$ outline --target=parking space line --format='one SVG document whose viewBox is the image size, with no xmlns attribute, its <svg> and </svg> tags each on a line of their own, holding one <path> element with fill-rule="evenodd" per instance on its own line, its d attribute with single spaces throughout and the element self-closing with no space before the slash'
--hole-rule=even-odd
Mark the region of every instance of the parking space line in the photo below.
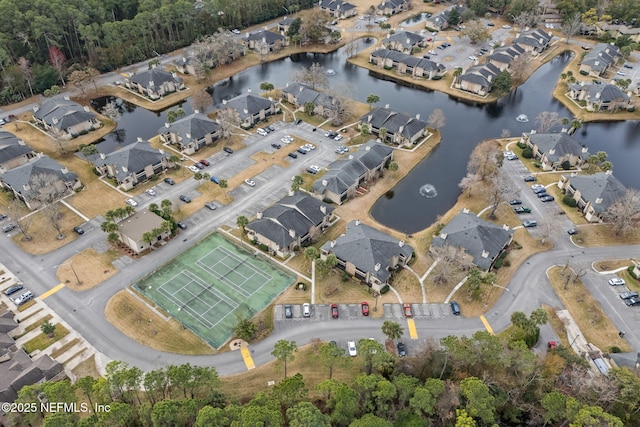
<svg viewBox="0 0 640 427">
<path fill-rule="evenodd" d="M 247 368 L 247 370 L 250 370 L 255 369 L 255 364 L 253 360 L 248 347 L 243 345 L 240 349 L 244 362 Z"/>
<path fill-rule="evenodd" d="M 495 334 L 491 326 L 484 316 L 485 315 L 480 315 L 480 319 L 489 333 L 492 335 L 496 335 Z"/>
<path fill-rule="evenodd" d="M 416 330 L 415 320 L 413 319 L 407 319 L 407 324 L 409 332 L 410 338 L 414 340 L 418 340 L 417 328 Z"/>
<path fill-rule="evenodd" d="M 39 296 L 40 300 L 43 300 L 48 297 L 65 287 L 65 285 L 61 283 Z"/>
</svg>

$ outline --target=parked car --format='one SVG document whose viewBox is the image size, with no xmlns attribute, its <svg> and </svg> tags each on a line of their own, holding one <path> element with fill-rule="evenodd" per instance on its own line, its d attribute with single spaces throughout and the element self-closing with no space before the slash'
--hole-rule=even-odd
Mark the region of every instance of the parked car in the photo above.
<svg viewBox="0 0 640 427">
<path fill-rule="evenodd" d="M 292 310 L 292 306 L 290 305 L 285 305 L 284 308 L 285 317 L 287 318 L 291 318 L 293 317 Z"/>
<path fill-rule="evenodd" d="M 276 131 L 276 128 L 272 125 L 268 125 L 266 128 L 267 130 L 271 132 Z"/>
<path fill-rule="evenodd" d="M 398 356 L 403 357 L 407 356 L 406 347 L 404 343 L 400 342 L 398 342 L 397 345 L 397 350 Z"/>
<path fill-rule="evenodd" d="M 192 165 L 188 167 L 189 170 L 195 173 L 199 172 L 198 166 L 197 168 L 195 165 Z"/>
<path fill-rule="evenodd" d="M 369 314 L 369 306 L 367 302 L 362 302 L 361 305 L 361 311 L 363 316 L 368 316 Z"/>
<path fill-rule="evenodd" d="M 533 191 L 535 194 L 546 193 L 546 189 L 543 185 L 542 187 L 538 187 L 534 188 L 532 186 Z"/>
<path fill-rule="evenodd" d="M 548 192 L 547 194 L 546 191 L 536 191 L 536 193 L 535 193 L 538 198 L 542 198 L 543 197 L 548 196 Z"/>
<path fill-rule="evenodd" d="M 625 281 L 622 279 L 618 277 L 617 277 L 609 280 L 608 283 L 610 286 L 621 286 L 625 285 Z"/>
<path fill-rule="evenodd" d="M 624 64 L 623 67 L 629 69 L 633 69 L 633 66 L 629 64 Z"/>
<path fill-rule="evenodd" d="M 514 205 L 521 205 L 522 203 L 523 202 L 519 199 L 513 199 L 509 201 L 509 204 L 513 206 Z"/>
<path fill-rule="evenodd" d="M 531 213 L 532 209 L 527 207 L 521 206 L 517 206 L 519 207 L 514 208 L 514 212 L 518 214 L 527 213 Z"/>
<path fill-rule="evenodd" d="M 73 231 L 79 235 L 83 235 L 85 231 L 84 231 L 82 227 L 78 226 L 77 226 L 73 228 Z"/>
<path fill-rule="evenodd" d="M 314 174 L 314 175 L 318 173 L 318 171 L 310 167 L 307 167 L 306 170 L 308 173 L 313 174 Z"/>
<path fill-rule="evenodd" d="M 223 151 L 229 154 L 233 154 L 234 152 L 235 151 L 231 148 L 229 147 L 225 147 L 224 146 Z"/>
<path fill-rule="evenodd" d="M 332 318 L 339 318 L 339 312 L 338 305 L 336 304 L 331 304 L 331 314 Z"/>
<path fill-rule="evenodd" d="M 234 29 L 233 28 L 232 33 L 237 35 L 241 34 L 240 30 L 236 29 Z"/>
<path fill-rule="evenodd" d="M 542 197 L 539 199 L 543 202 L 550 202 L 555 200 L 553 196 L 547 194 Z"/>
<path fill-rule="evenodd" d="M 545 186 L 541 184 L 534 184 L 529 187 L 533 190 L 540 189 L 545 189 Z"/>
<path fill-rule="evenodd" d="M 531 220 L 523 222 L 523 226 L 526 228 L 538 227 L 537 226 L 537 221 L 535 220 Z"/>
<path fill-rule="evenodd" d="M 25 287 L 21 284 L 15 284 L 17 285 L 12 286 L 5 290 L 5 295 L 9 296 L 16 293 L 24 288 Z"/>
<path fill-rule="evenodd" d="M 7 215 L 5 214 L 0 213 L 0 220 L 3 220 L 7 218 Z"/>
<path fill-rule="evenodd" d="M 570 228 L 572 229 L 567 230 L 567 233 L 570 235 L 574 235 L 579 233 L 579 230 L 575 228 Z"/>
<path fill-rule="evenodd" d="M 186 230 L 188 228 L 186 224 L 182 222 L 177 222 L 177 227 L 183 230 Z"/>
<path fill-rule="evenodd" d="M 294 152 L 290 152 L 289 154 L 288 152 L 288 156 L 295 159 L 296 158 L 299 156 Z"/>
<path fill-rule="evenodd" d="M 259 127 L 256 131 L 256 133 L 262 136 L 266 136 L 267 134 L 267 133 L 264 129 L 260 128 Z"/>
<path fill-rule="evenodd" d="M 411 305 L 408 303 L 404 303 L 403 306 L 403 310 L 405 317 L 410 318 L 413 316 L 412 311 Z"/>
<path fill-rule="evenodd" d="M 468 59 L 473 61 L 477 61 L 479 59 L 476 56 L 472 55 L 468 57 Z"/>
<path fill-rule="evenodd" d="M 459 304 L 455 301 L 451 301 L 450 304 L 451 309 L 453 314 L 456 315 L 460 315 L 460 309 Z"/>
<path fill-rule="evenodd" d="M 348 352 L 351 357 L 356 357 L 357 355 L 357 351 L 356 344 L 354 340 L 351 340 L 347 342 Z"/>
<path fill-rule="evenodd" d="M 244 183 L 250 186 L 251 187 L 255 187 L 256 184 L 255 181 L 254 181 L 250 179 L 246 179 L 245 178 Z"/>
<path fill-rule="evenodd" d="M 625 300 L 625 304 L 628 306 L 631 306 L 640 305 L 640 298 L 634 297 Z"/>
<path fill-rule="evenodd" d="M 639 293 L 631 291 L 627 291 L 619 294 L 619 297 L 624 300 L 626 299 L 633 298 L 637 298 Z"/>
<path fill-rule="evenodd" d="M 281 147 L 281 145 L 276 143 L 272 143 L 271 146 L 276 149 L 280 149 Z"/>
<path fill-rule="evenodd" d="M 302 119 L 296 119 L 294 123 L 296 125 L 300 125 L 298 124 L 302 123 Z"/>
<path fill-rule="evenodd" d="M 531 175 L 524 177 L 524 182 L 533 182 L 537 181 L 537 178 L 535 176 Z"/>
<path fill-rule="evenodd" d="M 503 25 L 502 28 L 505 29 L 511 29 L 511 26 L 509 25 Z"/>
<path fill-rule="evenodd" d="M 510 161 L 517 160 L 520 158 L 517 155 L 513 154 L 514 155 L 510 155 L 505 158 Z"/>
<path fill-rule="evenodd" d="M 12 301 L 18 306 L 25 304 L 25 303 L 33 298 L 33 293 L 30 291 L 26 291 Z"/>
<path fill-rule="evenodd" d="M 336 135 L 334 138 L 335 141 L 339 141 L 343 139 L 343 136 L 341 135 Z"/>
<path fill-rule="evenodd" d="M 203 159 L 199 161 L 202 165 L 207 167 L 210 166 L 210 162 L 208 160 L 204 159 Z"/>
<path fill-rule="evenodd" d="M 303 307 L 303 316 L 308 318 L 309 316 L 310 318 L 310 304 L 308 303 L 304 303 L 302 307 Z"/>
<path fill-rule="evenodd" d="M 156 191 L 154 189 L 150 188 L 146 190 L 145 189 L 145 193 L 151 196 L 156 196 Z"/>
<path fill-rule="evenodd" d="M 200 170 L 204 169 L 205 167 L 206 166 L 199 162 L 195 163 L 194 166 Z"/>
<path fill-rule="evenodd" d="M 170 185 L 175 185 L 175 181 L 171 178 L 166 178 L 165 177 L 164 182 Z"/>
<path fill-rule="evenodd" d="M 301 154 L 306 155 L 308 151 L 305 149 L 303 148 L 305 147 L 301 147 L 296 150 L 296 151 Z"/>
<path fill-rule="evenodd" d="M 186 203 L 191 203 L 191 199 L 187 196 L 185 195 L 181 195 L 180 194 L 179 199 L 182 201 Z"/>
<path fill-rule="evenodd" d="M 3 229 L 2 229 L 4 233 L 8 233 L 12 231 L 16 228 L 16 225 L 14 224 L 9 224 L 5 226 L 4 225 Z"/>
<path fill-rule="evenodd" d="M 125 202 L 129 205 L 135 207 L 139 204 L 132 198 L 127 198 Z"/>
<path fill-rule="evenodd" d="M 214 184 L 219 184 L 219 179 L 217 177 L 213 176 L 211 176 L 210 179 L 210 181 L 216 183 Z"/>
<path fill-rule="evenodd" d="M 216 205 L 212 202 L 207 202 L 203 205 L 206 207 L 211 210 L 215 210 L 217 209 Z"/>
</svg>

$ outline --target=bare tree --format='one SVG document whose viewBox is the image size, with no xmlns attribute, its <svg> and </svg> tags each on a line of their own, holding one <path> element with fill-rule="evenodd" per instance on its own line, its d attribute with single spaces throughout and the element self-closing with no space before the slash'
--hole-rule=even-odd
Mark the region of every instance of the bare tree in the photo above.
<svg viewBox="0 0 640 427">
<path fill-rule="evenodd" d="M 460 37 L 465 36 L 469 38 L 471 44 L 475 44 L 479 42 L 482 42 L 491 38 L 491 35 L 486 25 L 477 20 L 473 20 L 473 21 L 466 23 L 466 27 L 460 33 Z"/>
<path fill-rule="evenodd" d="M 31 96 L 33 96 L 33 92 L 32 85 L 33 75 L 30 64 L 30 61 L 23 57 L 20 57 L 18 61 L 18 65 L 22 74 L 24 80 L 26 81 L 30 91 Z"/>
<path fill-rule="evenodd" d="M 467 168 L 468 174 L 473 174 L 478 175 L 480 181 L 485 181 L 495 174 L 503 161 L 502 149 L 500 144 L 496 141 L 490 140 L 485 140 L 475 147 L 470 156 Z"/>
<path fill-rule="evenodd" d="M 489 179 L 489 186 L 484 187 L 484 192 L 489 198 L 491 204 L 491 208 L 489 214 L 489 218 L 496 218 L 495 213 L 499 205 L 504 202 L 517 196 L 519 193 L 518 187 L 514 183 L 512 179 L 504 169 L 499 168 L 495 174 Z"/>
<path fill-rule="evenodd" d="M 546 239 L 551 236 L 550 235 L 552 228 L 551 223 L 547 220 L 541 220 L 538 224 L 538 228 L 540 231 L 542 235 L 541 244 L 545 244 Z"/>
<path fill-rule="evenodd" d="M 575 35 L 579 31 L 582 21 L 581 12 L 577 12 L 571 16 L 568 20 L 566 20 L 561 29 L 563 33 L 567 36 L 566 43 L 568 43 L 571 37 Z"/>
<path fill-rule="evenodd" d="M 513 60 L 509 68 L 511 75 L 513 84 L 517 86 L 525 82 L 529 73 L 530 66 L 532 57 L 529 52 L 526 52 L 521 55 Z"/>
<path fill-rule="evenodd" d="M 328 87 L 328 81 L 326 76 L 326 72 L 325 68 L 318 63 L 313 63 L 309 68 L 302 67 L 292 73 L 292 80 L 301 83 L 305 84 L 309 86 L 314 90 L 318 87 Z"/>
<path fill-rule="evenodd" d="M 626 235 L 638 229 L 640 222 L 640 191 L 632 188 L 628 188 L 622 197 L 618 198 L 607 210 L 603 215 L 606 220 L 612 223 L 615 236 Z"/>
<path fill-rule="evenodd" d="M 540 133 L 546 133 L 550 131 L 554 127 L 558 125 L 562 124 L 562 119 L 557 112 L 551 112 L 546 111 L 539 113 L 535 120 L 537 127 L 537 131 Z"/>
<path fill-rule="evenodd" d="M 343 124 L 346 118 L 351 97 L 352 91 L 350 87 L 344 84 L 340 84 L 333 87 L 327 91 L 332 98 L 332 109 L 329 117 L 332 119 L 332 123 L 335 127 Z"/>
<path fill-rule="evenodd" d="M 479 174 L 471 173 L 467 173 L 466 177 L 463 177 L 458 186 L 460 187 L 463 192 L 466 191 L 469 198 L 472 194 L 472 190 L 479 185 L 482 180 Z"/>
<path fill-rule="evenodd" d="M 15 224 L 23 236 L 22 239 L 24 241 L 30 241 L 33 237 L 29 234 L 29 230 L 33 219 L 33 215 L 28 215 L 29 211 L 27 209 L 25 205 L 20 199 L 15 199 L 9 202 L 8 209 L 8 214 Z"/>
<path fill-rule="evenodd" d="M 199 90 L 194 93 L 191 98 L 193 108 L 197 110 L 202 113 L 204 113 L 208 107 L 212 105 L 213 100 L 210 94 L 204 90 Z"/>
<path fill-rule="evenodd" d="M 437 130 L 440 128 L 444 127 L 446 123 L 446 119 L 444 113 L 442 109 L 436 108 L 430 115 L 427 122 L 429 126 Z"/>
<path fill-rule="evenodd" d="M 221 137 L 223 139 L 227 139 L 231 136 L 232 130 L 236 127 L 240 125 L 241 121 L 239 114 L 237 111 L 231 108 L 224 108 L 218 111 L 216 119 L 219 125 Z"/>
<path fill-rule="evenodd" d="M 513 21 L 514 25 L 520 28 L 521 30 L 532 25 L 538 21 L 538 14 L 531 11 L 524 11 L 517 15 L 513 17 Z"/>
<path fill-rule="evenodd" d="M 120 119 L 121 115 L 120 109 L 117 105 L 116 101 L 107 102 L 100 112 L 103 115 L 116 123 Z"/>
<path fill-rule="evenodd" d="M 57 234 L 57 239 L 62 240 L 65 236 L 62 230 L 62 224 L 61 222 L 64 217 L 64 215 L 58 202 L 54 202 L 46 206 L 43 210 L 52 227 L 56 230 Z"/>
<path fill-rule="evenodd" d="M 456 247 L 444 244 L 446 245 L 438 246 L 433 245 L 429 248 L 430 254 L 438 261 L 431 273 L 434 283 L 438 285 L 445 285 L 462 270 L 466 270 L 470 265 L 461 249 Z"/>
<path fill-rule="evenodd" d="M 598 0 L 597 2 L 596 9 L 598 18 L 605 14 L 610 4 L 610 0 Z"/>
<path fill-rule="evenodd" d="M 350 40 L 347 44 L 344 49 L 347 56 L 349 58 L 356 56 L 360 45 L 360 39 L 355 39 L 355 35 L 351 35 L 351 39 Z"/>
</svg>

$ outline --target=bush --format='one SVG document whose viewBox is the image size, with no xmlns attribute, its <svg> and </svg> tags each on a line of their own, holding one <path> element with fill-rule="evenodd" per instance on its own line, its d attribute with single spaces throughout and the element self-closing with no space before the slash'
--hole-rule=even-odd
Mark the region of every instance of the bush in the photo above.
<svg viewBox="0 0 640 427">
<path fill-rule="evenodd" d="M 341 271 L 341 280 L 342 282 L 346 282 L 349 281 L 351 276 L 347 273 L 345 271 Z"/>
<path fill-rule="evenodd" d="M 522 153 L 522 157 L 525 158 L 529 159 L 533 158 L 533 153 L 532 149 L 527 147 L 528 148 L 523 149 Z"/>
<path fill-rule="evenodd" d="M 589 75 L 588 72 L 584 71 L 585 70 L 581 70 L 578 72 L 582 75 L 588 76 Z"/>
<path fill-rule="evenodd" d="M 504 265 L 506 267 L 510 267 L 511 265 L 510 261 L 508 260 L 504 260 L 503 266 Z"/>
<path fill-rule="evenodd" d="M 259 244 L 258 247 L 261 250 L 267 252 L 269 248 L 268 247 L 267 245 L 263 244 Z"/>
<path fill-rule="evenodd" d="M 390 66 L 385 65 L 384 68 L 386 70 L 392 70 L 393 68 L 394 67 Z"/>
<path fill-rule="evenodd" d="M 385 284 L 380 290 L 380 294 L 384 294 L 390 290 L 389 285 L 387 285 Z"/>
<path fill-rule="evenodd" d="M 617 346 L 612 346 L 610 349 L 610 353 L 621 353 L 621 349 Z"/>
<path fill-rule="evenodd" d="M 501 268 L 502 265 L 504 260 L 503 258 L 498 258 L 495 262 L 493 266 L 494 269 L 498 269 Z"/>
<path fill-rule="evenodd" d="M 563 170 L 569 170 L 571 169 L 571 165 L 569 161 L 567 160 L 566 160 L 560 164 Z"/>
<path fill-rule="evenodd" d="M 627 270 L 632 277 L 637 280 L 638 280 L 638 278 L 636 274 L 635 274 L 633 270 L 634 270 L 634 266 L 632 265 L 628 267 Z"/>
<path fill-rule="evenodd" d="M 563 197 L 563 200 L 562 200 L 564 204 L 570 207 L 576 207 L 577 203 L 575 199 L 569 195 L 567 195 Z"/>
<path fill-rule="evenodd" d="M 523 141 L 522 143 L 521 141 L 517 143 L 517 145 L 520 149 L 524 149 L 528 147 L 527 146 Z"/>
<path fill-rule="evenodd" d="M 541 168 L 542 166 L 543 165 L 539 162 L 537 161 L 532 164 L 537 168 Z"/>
<path fill-rule="evenodd" d="M 442 78 L 442 76 L 438 75 L 436 75 L 434 76 L 430 79 L 435 81 L 437 80 L 441 80 Z"/>
</svg>

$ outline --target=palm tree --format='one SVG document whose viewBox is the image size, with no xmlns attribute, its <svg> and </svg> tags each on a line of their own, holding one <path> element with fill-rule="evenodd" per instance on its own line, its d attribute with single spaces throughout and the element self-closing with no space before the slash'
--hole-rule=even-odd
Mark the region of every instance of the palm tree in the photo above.
<svg viewBox="0 0 640 427">
<path fill-rule="evenodd" d="M 110 232 L 108 235 L 107 240 L 112 244 L 114 244 L 119 241 L 120 237 L 118 233 L 116 232 Z"/>
<path fill-rule="evenodd" d="M 388 320 L 384 321 L 381 329 L 384 335 L 390 340 L 399 339 L 403 334 L 403 329 L 399 323 Z"/>
<path fill-rule="evenodd" d="M 245 232 L 245 228 L 249 221 L 248 220 L 246 216 L 245 216 L 242 215 L 237 217 L 237 223 L 238 227 L 242 229 L 243 233 Z"/>
<path fill-rule="evenodd" d="M 381 127 L 379 131 L 379 135 L 382 141 L 385 141 L 388 133 L 388 129 L 384 127 Z"/>
<path fill-rule="evenodd" d="M 159 229 L 161 233 L 167 233 L 171 232 L 172 226 L 172 222 L 170 221 L 166 221 L 166 220 L 161 223 L 160 229 Z"/>
<path fill-rule="evenodd" d="M 159 208 L 157 204 L 156 203 L 152 203 L 149 205 L 149 209 L 151 212 L 155 212 L 158 211 L 158 207 Z"/>
<path fill-rule="evenodd" d="M 50 338 L 54 337 L 56 325 L 51 323 L 48 319 L 41 326 L 41 331 Z"/>
<path fill-rule="evenodd" d="M 117 231 L 118 229 L 118 225 L 111 221 L 106 221 L 101 224 L 101 230 L 106 233 L 112 233 Z"/>
<path fill-rule="evenodd" d="M 163 217 L 169 218 L 171 215 L 172 209 L 172 203 L 171 201 L 167 199 L 163 199 L 161 202 L 161 208 Z"/>
<path fill-rule="evenodd" d="M 143 233 L 142 238 L 143 242 L 148 244 L 151 250 L 153 248 L 152 244 L 156 239 L 157 234 L 154 234 L 155 230 L 154 230 Z"/>
</svg>

